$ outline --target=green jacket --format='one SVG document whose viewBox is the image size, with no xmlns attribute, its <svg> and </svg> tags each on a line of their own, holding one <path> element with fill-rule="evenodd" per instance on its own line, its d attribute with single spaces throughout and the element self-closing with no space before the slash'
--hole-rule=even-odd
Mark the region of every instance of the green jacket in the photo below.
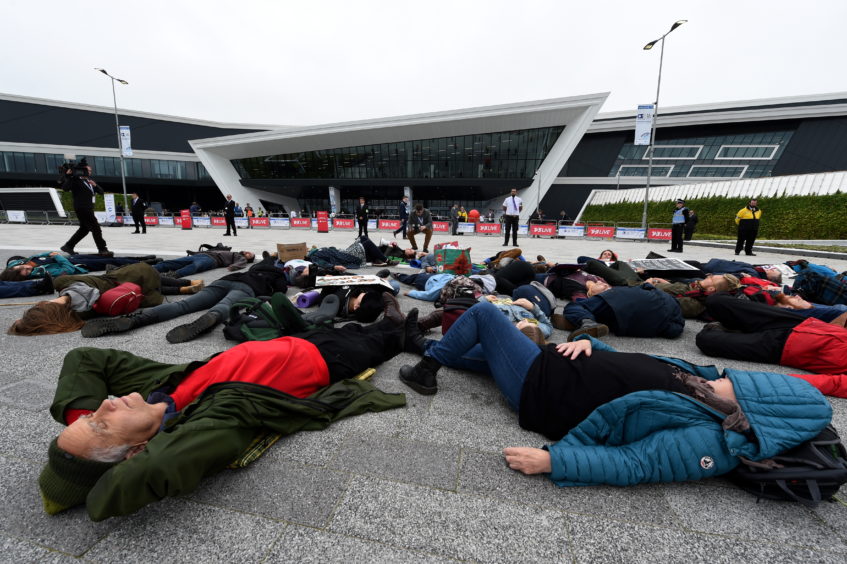
<svg viewBox="0 0 847 564">
<path fill-rule="evenodd" d="M 675 283 L 657 283 L 653 285 L 657 288 L 675 297 L 680 306 L 684 318 L 698 318 L 706 309 L 703 302 L 695 298 L 684 295 L 692 290 L 689 285 L 681 282 Z"/>
<path fill-rule="evenodd" d="M 223 469 L 244 451 L 259 432 L 270 430 L 275 433 L 290 434 L 298 431 L 323 429 L 337 419 L 367 412 L 376 412 L 404 406 L 406 402 L 404 394 L 388 394 L 363 381 L 343 380 L 325 388 L 303 400 L 265 386 L 241 382 L 222 383 L 211 386 L 149 441 L 144 451 L 110 469 L 99 480 L 88 494 L 86 504 L 90 518 L 97 522 L 113 516 L 129 514 L 151 502 L 192 492 L 204 477 Z M 96 410 L 108 395 L 121 396 L 136 391 L 145 396 L 157 389 L 176 385 L 189 373 L 207 361 L 175 365 L 149 360 L 124 351 L 83 347 L 71 350 L 66 356 L 50 411 L 55 420 L 64 423 L 63 414 L 67 408 Z"/>
<path fill-rule="evenodd" d="M 132 282 L 140 286 L 144 295 L 140 307 L 144 308 L 159 305 L 165 300 L 160 291 L 161 282 L 160 275 L 153 267 L 145 263 L 136 263 L 123 266 L 101 275 L 86 274 L 64 275 L 54 279 L 54 287 L 58 292 L 76 282 L 81 282 L 99 290 L 101 295 L 110 289 L 124 282 Z"/>
</svg>

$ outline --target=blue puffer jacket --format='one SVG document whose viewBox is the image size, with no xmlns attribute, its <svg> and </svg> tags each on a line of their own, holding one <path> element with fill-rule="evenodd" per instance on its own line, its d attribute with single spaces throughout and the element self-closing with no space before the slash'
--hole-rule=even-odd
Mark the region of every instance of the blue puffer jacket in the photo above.
<svg viewBox="0 0 847 564">
<path fill-rule="evenodd" d="M 727 369 L 722 373 L 732 381 L 738 401 L 750 424 L 754 440 L 734 431 L 726 431 L 721 427 L 722 414 L 686 395 L 665 391 L 645 391 L 629 394 L 601 406 L 557 443 L 548 447 L 552 463 L 551 479 L 559 486 L 572 486 L 605 484 L 623 486 L 642 483 L 698 480 L 726 473 L 739 464 L 738 455 L 755 461 L 769 458 L 816 436 L 831 420 L 832 409 L 821 393 L 801 379 L 781 374 Z M 696 366 L 681 360 L 655 356 L 711 381 L 722 376 L 714 366 Z M 615 350 L 600 341 L 591 339 L 596 349 Z"/>
</svg>

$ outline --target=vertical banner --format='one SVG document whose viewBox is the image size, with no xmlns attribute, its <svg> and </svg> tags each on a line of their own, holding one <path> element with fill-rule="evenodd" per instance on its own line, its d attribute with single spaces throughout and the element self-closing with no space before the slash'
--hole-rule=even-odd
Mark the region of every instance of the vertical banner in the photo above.
<svg viewBox="0 0 847 564">
<path fill-rule="evenodd" d="M 650 145 L 655 109 L 655 104 L 640 104 L 637 108 L 634 145 Z"/>
<path fill-rule="evenodd" d="M 340 192 L 338 188 L 330 186 L 328 187 L 330 207 L 330 213 L 335 214 L 339 213 L 340 207 Z"/>
<path fill-rule="evenodd" d="M 104 199 L 106 218 L 106 223 L 114 223 L 116 220 L 116 214 L 115 201 L 114 194 L 110 193 L 104 194 Z"/>
<path fill-rule="evenodd" d="M 129 156 L 133 156 L 133 152 L 131 146 L 131 141 L 130 126 L 119 126 L 120 136 L 120 140 L 122 155 L 126 157 Z"/>
</svg>

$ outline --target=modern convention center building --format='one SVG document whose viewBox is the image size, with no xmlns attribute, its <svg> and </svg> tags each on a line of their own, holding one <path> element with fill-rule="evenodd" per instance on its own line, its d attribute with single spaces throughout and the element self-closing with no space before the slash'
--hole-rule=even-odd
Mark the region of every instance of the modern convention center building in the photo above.
<svg viewBox="0 0 847 564">
<path fill-rule="evenodd" d="M 647 180 L 647 146 L 634 144 L 635 112 L 600 113 L 607 93 L 324 125 L 288 126 L 229 124 L 118 109 L 120 124 L 130 126 L 133 155 L 125 159 L 127 190 L 172 211 L 196 201 L 205 211 L 222 209 L 224 193 L 269 212 L 314 211 L 352 212 L 359 196 L 365 196 L 373 209 L 395 214 L 397 202 L 404 193 L 443 216 L 454 203 L 483 212 L 500 209 L 502 198 L 515 186 L 523 199 L 525 217 L 538 206 L 553 216 L 563 209 L 574 218 L 592 189 L 642 188 Z M 784 176 L 847 170 L 847 92 L 784 98 L 660 108 L 650 185 L 658 186 Z M 15 188 L 55 186 L 58 168 L 67 157 L 86 157 L 98 181 L 109 191 L 122 192 L 114 113 L 112 108 L 0 94 L 0 202 L 4 209 L 36 209 L 45 202 Z"/>
</svg>

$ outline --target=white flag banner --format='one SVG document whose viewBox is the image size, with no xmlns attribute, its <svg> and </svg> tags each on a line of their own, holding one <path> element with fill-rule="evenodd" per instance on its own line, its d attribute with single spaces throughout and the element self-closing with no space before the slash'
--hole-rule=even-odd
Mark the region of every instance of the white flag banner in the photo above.
<svg viewBox="0 0 847 564">
<path fill-rule="evenodd" d="M 114 223 L 116 220 L 116 214 L 115 199 L 114 194 L 108 193 L 104 195 L 105 210 L 106 216 L 106 222 L 110 223 Z"/>
<path fill-rule="evenodd" d="M 131 135 L 129 126 L 119 126 L 120 136 L 120 140 L 122 155 L 126 157 L 127 156 L 133 156 L 133 152 L 131 146 Z"/>
<path fill-rule="evenodd" d="M 655 109 L 655 104 L 642 104 L 637 107 L 634 145 L 650 145 Z"/>
</svg>

